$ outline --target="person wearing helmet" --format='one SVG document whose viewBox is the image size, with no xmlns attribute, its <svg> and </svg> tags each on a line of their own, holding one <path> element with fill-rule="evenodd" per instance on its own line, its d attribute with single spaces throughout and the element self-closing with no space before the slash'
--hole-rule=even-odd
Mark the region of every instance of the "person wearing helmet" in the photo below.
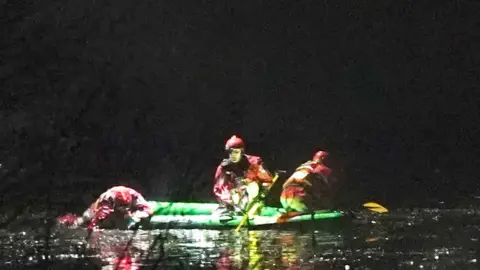
<svg viewBox="0 0 480 270">
<path fill-rule="evenodd" d="M 258 196 L 263 189 L 271 185 L 273 177 L 270 172 L 264 168 L 262 159 L 257 156 L 249 155 L 245 154 L 245 148 L 244 141 L 234 134 L 225 144 L 225 149 L 230 157 L 222 160 L 221 164 L 218 166 L 215 175 L 215 183 L 213 188 L 213 192 L 219 203 L 221 212 L 226 210 L 230 212 L 234 211 L 235 206 L 244 207 L 247 202 Z"/>
<path fill-rule="evenodd" d="M 131 188 L 123 186 L 115 186 L 102 193 L 96 201 L 85 211 L 81 217 L 77 217 L 69 214 L 59 219 L 60 223 L 69 227 L 85 226 L 86 225 L 89 230 L 96 228 L 130 228 L 144 218 L 150 217 L 153 213 L 152 209 L 140 193 Z"/>
<path fill-rule="evenodd" d="M 283 189 L 280 197 L 280 201 L 284 209 L 288 212 L 299 212 L 301 213 L 310 211 L 317 207 L 323 207 L 324 203 L 323 198 L 319 198 L 319 195 L 322 195 L 323 191 L 328 190 L 330 186 L 329 179 L 332 171 L 323 163 L 328 154 L 326 151 L 317 151 L 311 160 L 306 162 L 299 166 L 291 176 L 287 179 L 283 185 Z"/>
</svg>

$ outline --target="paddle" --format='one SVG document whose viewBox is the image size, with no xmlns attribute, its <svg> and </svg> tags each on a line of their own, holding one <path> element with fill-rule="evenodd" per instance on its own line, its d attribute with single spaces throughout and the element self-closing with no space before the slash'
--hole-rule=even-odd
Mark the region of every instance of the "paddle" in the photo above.
<svg viewBox="0 0 480 270">
<path fill-rule="evenodd" d="M 363 204 L 364 207 L 373 212 L 381 213 L 385 213 L 388 212 L 388 209 L 381 205 L 375 202 L 367 202 Z"/>
<path fill-rule="evenodd" d="M 362 206 L 366 208 L 368 210 L 372 212 L 379 213 L 386 213 L 390 211 L 385 207 L 375 202 L 367 202 L 362 205 Z M 287 219 L 294 217 L 298 215 L 304 214 L 306 213 L 293 212 L 295 213 L 288 216 L 288 212 L 287 215 L 286 213 Z M 352 213 L 353 213 L 353 210 L 349 210 L 351 211 L 346 211 Z"/>
<path fill-rule="evenodd" d="M 242 220 L 235 230 L 237 233 L 243 225 L 247 222 L 250 217 L 250 216 L 254 215 L 260 206 L 262 201 L 258 200 L 252 202 L 251 206 L 246 212 Z M 282 171 L 277 171 L 276 170 L 275 175 L 272 180 L 272 184 L 269 186 L 265 192 L 265 194 L 264 198 L 266 198 L 269 192 L 278 178 L 280 172 L 284 172 Z"/>
</svg>

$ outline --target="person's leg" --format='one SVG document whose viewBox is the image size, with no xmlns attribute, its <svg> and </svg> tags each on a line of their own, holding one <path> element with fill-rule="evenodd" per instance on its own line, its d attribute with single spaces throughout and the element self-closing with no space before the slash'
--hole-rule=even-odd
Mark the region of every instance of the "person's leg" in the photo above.
<svg viewBox="0 0 480 270">
<path fill-rule="evenodd" d="M 302 187 L 287 187 L 282 191 L 280 201 L 282 205 L 283 208 L 288 212 L 304 212 L 308 211 L 308 208 L 304 200 L 305 197 L 305 193 Z"/>
<path fill-rule="evenodd" d="M 297 196 L 292 198 L 291 198 L 288 203 L 289 208 L 294 211 L 303 213 L 308 211 L 308 207 L 304 201 L 304 198 L 299 196 Z"/>
</svg>

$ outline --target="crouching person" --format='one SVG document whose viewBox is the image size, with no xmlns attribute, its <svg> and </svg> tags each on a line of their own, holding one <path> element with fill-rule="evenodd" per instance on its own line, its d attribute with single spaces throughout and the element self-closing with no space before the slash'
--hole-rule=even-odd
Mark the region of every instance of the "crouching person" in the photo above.
<svg viewBox="0 0 480 270">
<path fill-rule="evenodd" d="M 283 189 L 280 197 L 280 201 L 283 207 L 287 212 L 296 213 L 304 213 L 313 211 L 318 208 L 322 208 L 325 204 L 324 203 L 322 191 L 329 189 L 329 178 L 331 174 L 331 169 L 324 165 L 324 160 L 328 153 L 324 151 L 318 151 L 314 156 L 312 160 L 306 162 L 297 168 L 293 174 L 286 181 L 283 185 Z"/>
<path fill-rule="evenodd" d="M 69 214 L 62 217 L 58 220 L 60 224 L 70 227 L 77 227 L 79 226 L 86 227 L 90 230 L 95 228 L 114 229 L 130 229 L 132 228 L 143 219 L 150 217 L 154 212 L 140 193 L 131 188 L 123 186 L 115 186 L 102 193 L 96 201 L 85 211 L 81 217 L 77 217 L 73 215 Z"/>
</svg>

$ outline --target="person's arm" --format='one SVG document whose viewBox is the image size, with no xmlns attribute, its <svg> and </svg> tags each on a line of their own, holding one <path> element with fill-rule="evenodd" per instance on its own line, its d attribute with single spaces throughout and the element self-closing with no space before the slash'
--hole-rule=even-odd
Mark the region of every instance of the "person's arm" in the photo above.
<svg viewBox="0 0 480 270">
<path fill-rule="evenodd" d="M 214 195 L 218 198 L 223 201 L 228 201 L 230 198 L 230 194 L 231 192 L 235 187 L 232 173 L 225 169 L 228 165 L 229 164 L 229 160 L 228 159 L 224 159 L 220 165 L 217 168 L 215 175 L 215 182 L 213 190 Z"/>
<path fill-rule="evenodd" d="M 102 200 L 97 203 L 97 206 L 95 210 L 87 228 L 90 230 L 98 226 L 98 223 L 105 219 L 105 218 L 113 212 L 113 205 L 111 201 L 112 200 Z"/>
<path fill-rule="evenodd" d="M 133 220 L 138 222 L 140 219 L 148 217 L 152 215 L 153 215 L 153 210 L 151 207 L 141 194 L 137 193 L 134 194 L 134 199 L 133 203 L 132 208 L 134 211 L 132 214 L 132 218 Z"/>
<path fill-rule="evenodd" d="M 95 215 L 96 210 L 98 202 L 98 200 L 97 200 L 88 207 L 83 213 L 81 217 L 78 217 L 75 223 L 76 223 L 75 225 L 79 226 L 83 226 L 91 222 Z"/>
<path fill-rule="evenodd" d="M 309 186 L 311 186 L 311 183 L 310 183 L 306 180 L 305 179 L 308 174 L 309 174 L 307 170 L 300 170 L 291 175 L 289 179 L 287 179 L 283 185 L 283 188 L 285 188 L 290 185 L 296 183 L 301 184 L 305 184 Z"/>
<path fill-rule="evenodd" d="M 255 156 L 250 156 L 249 159 L 250 164 L 251 168 L 249 169 L 253 174 L 252 176 L 251 173 L 247 173 L 246 177 L 251 181 L 256 181 L 264 183 L 272 183 L 273 181 L 273 177 L 272 175 L 264 166 L 263 160 L 259 157 Z"/>
<path fill-rule="evenodd" d="M 108 202 L 111 195 L 111 191 L 107 190 L 98 197 L 89 207 L 82 215 L 81 217 L 77 219 L 77 224 L 80 226 L 84 226 L 86 225 L 93 228 L 97 224 L 98 220 L 104 216 L 106 216 L 105 212 L 108 212 Z"/>
<path fill-rule="evenodd" d="M 267 170 L 264 168 L 263 164 L 259 164 L 258 167 L 257 174 L 257 178 L 260 179 L 261 182 L 270 183 L 274 182 L 273 181 L 273 177 L 271 173 Z"/>
<path fill-rule="evenodd" d="M 307 162 L 298 167 L 294 173 L 287 179 L 283 185 L 283 189 L 290 185 L 296 183 L 311 186 L 311 183 L 306 180 L 306 178 L 309 174 L 313 172 L 313 168 L 311 164 Z"/>
<path fill-rule="evenodd" d="M 217 168 L 214 178 L 215 184 L 214 182 L 213 192 L 216 197 L 217 197 L 221 196 L 222 192 L 221 186 L 222 187 L 225 180 L 224 179 L 224 173 L 223 169 L 221 165 L 220 164 Z"/>
</svg>

